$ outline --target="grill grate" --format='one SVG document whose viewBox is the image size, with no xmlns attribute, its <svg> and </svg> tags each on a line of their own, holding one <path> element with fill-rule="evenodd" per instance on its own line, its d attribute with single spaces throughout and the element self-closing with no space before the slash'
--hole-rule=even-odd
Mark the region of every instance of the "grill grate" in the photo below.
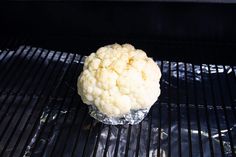
<svg viewBox="0 0 236 157">
<path fill-rule="evenodd" d="M 235 109 L 236 99 L 236 83 L 235 66 L 217 65 L 202 65 L 163 61 L 158 61 L 163 74 L 161 81 L 162 93 L 158 101 L 151 109 L 147 117 L 140 124 L 136 125 L 111 126 L 99 123 L 90 117 L 87 113 L 87 106 L 83 105 L 79 97 L 76 92 L 76 84 L 77 78 L 82 69 L 84 57 L 77 54 L 46 50 L 29 46 L 22 46 L 16 49 L 7 49 L 0 52 L 0 100 L 1 104 L 0 109 L 0 156 L 96 156 L 190 156 L 209 156 L 213 157 L 224 156 L 235 156 L 236 146 L 236 115 Z M 11 40 L 10 45 L 17 45 L 20 43 Z M 6 43 L 2 43 L 1 48 L 6 47 Z"/>
</svg>

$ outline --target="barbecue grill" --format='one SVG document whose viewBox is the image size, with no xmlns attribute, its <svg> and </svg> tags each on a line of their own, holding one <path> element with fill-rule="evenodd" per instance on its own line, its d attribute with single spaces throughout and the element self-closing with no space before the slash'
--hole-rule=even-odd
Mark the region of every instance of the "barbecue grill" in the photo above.
<svg viewBox="0 0 236 157">
<path fill-rule="evenodd" d="M 118 2 L 114 3 L 108 2 L 85 3 L 71 2 L 66 3 L 58 2 L 49 3 L 45 2 L 39 3 L 27 2 L 23 3 L 3 3 L 0 7 L 1 34 L 0 45 L 0 150 L 0 156 L 125 156 L 156 156 L 161 157 L 172 156 L 187 157 L 192 156 L 209 157 L 234 157 L 236 153 L 236 72 L 235 61 L 231 53 L 236 51 L 235 24 L 236 10 L 233 4 L 200 3 L 146 2 L 132 3 Z M 160 84 L 162 93 L 158 100 L 153 106 L 147 116 L 139 125 L 120 125 L 116 126 L 102 124 L 89 116 L 87 106 L 83 104 L 77 93 L 76 84 L 78 75 L 82 70 L 85 57 L 99 47 L 114 42 L 122 43 L 129 42 L 146 51 L 149 56 L 153 57 L 163 73 Z"/>
</svg>

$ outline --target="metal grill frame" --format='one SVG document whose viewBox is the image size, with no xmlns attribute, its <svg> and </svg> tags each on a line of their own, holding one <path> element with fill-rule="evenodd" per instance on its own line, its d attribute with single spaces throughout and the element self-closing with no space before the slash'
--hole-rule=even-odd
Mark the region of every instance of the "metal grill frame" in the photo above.
<svg viewBox="0 0 236 157">
<path fill-rule="evenodd" d="M 77 74 L 82 68 L 81 63 L 78 67 L 72 66 L 77 54 L 68 54 L 61 52 L 56 62 L 49 62 L 44 69 L 41 68 L 50 52 L 54 53 L 50 58 L 55 58 L 56 51 L 51 51 L 41 49 L 39 53 L 35 53 L 31 54 L 27 52 L 32 50 L 30 46 L 25 55 L 24 50 L 28 47 L 24 46 L 19 52 L 14 51 L 4 63 L 1 61 L 5 59 L 10 52 L 10 49 L 0 60 L 0 80 L 3 86 L 0 89 L 1 104 L 0 109 L 0 156 L 21 156 L 25 155 L 42 156 L 62 156 L 66 154 L 74 156 L 78 155 L 81 156 L 109 156 L 108 152 L 111 138 L 111 127 L 97 122 L 87 114 L 87 109 L 80 105 L 72 109 L 73 104 L 78 102 L 76 92 L 70 89 L 70 85 L 66 87 L 65 76 L 70 75 L 72 76 L 68 81 L 76 80 Z M 199 156 L 204 157 L 204 153 L 201 134 L 201 126 L 203 125 L 200 121 L 198 101 L 199 94 L 198 90 L 202 91 L 206 121 L 210 152 L 210 157 L 215 157 L 209 113 L 207 104 L 212 104 L 218 132 L 221 152 L 221 156 L 226 156 L 225 153 L 223 139 L 221 131 L 222 125 L 225 125 L 228 133 L 228 137 L 233 157 L 235 156 L 235 142 L 233 138 L 229 122 L 229 118 L 225 104 L 226 99 L 223 90 L 223 81 L 225 81 L 229 93 L 229 99 L 231 106 L 230 112 L 233 112 L 234 120 L 236 123 L 236 114 L 233 93 L 228 75 L 224 71 L 224 76 L 225 80 L 220 79 L 218 66 L 216 65 L 218 87 L 220 92 L 220 103 L 224 114 L 219 113 L 217 106 L 215 87 L 213 84 L 212 72 L 208 71 L 208 76 L 210 80 L 210 94 L 212 103 L 207 98 L 206 85 L 201 66 L 201 89 L 197 89 L 194 70 L 192 70 L 193 74 L 193 87 L 190 92 L 186 67 L 187 66 L 185 62 L 185 80 L 184 84 L 180 84 L 179 77 L 179 65 L 177 61 L 177 80 L 174 80 L 177 85 L 177 108 L 178 144 L 178 156 L 183 156 L 184 152 L 181 141 L 182 137 L 181 130 L 182 121 L 181 116 L 181 107 L 179 101 L 180 94 L 179 89 L 185 88 L 186 110 L 189 146 L 188 155 L 192 157 L 197 148 L 192 148 L 191 125 L 191 120 L 196 119 L 197 121 L 198 146 Z M 124 156 L 131 156 L 129 155 L 139 156 L 141 137 L 144 133 L 142 130 L 143 124 L 142 122 L 136 126 L 127 125 L 127 136 Z M 152 127 L 153 123 L 152 119 L 153 115 L 158 117 L 158 128 L 163 127 L 163 112 L 162 107 L 163 96 L 161 95 L 157 104 L 152 107 L 148 116 L 148 135 L 146 148 L 146 156 L 151 156 L 150 151 L 152 136 Z M 169 83 L 167 91 L 168 99 L 167 113 L 168 117 L 168 139 L 167 156 L 173 156 L 171 144 L 172 136 L 171 128 L 172 124 L 172 110 L 171 99 L 173 95 L 170 85 L 173 80 L 170 78 L 172 70 L 169 61 L 169 72 L 168 81 Z M 53 111 L 53 107 L 47 109 L 48 116 L 45 117 L 45 121 L 41 126 L 39 120 L 45 110 L 45 104 L 48 106 L 57 106 L 56 115 L 52 122 L 48 122 Z M 101 137 L 101 131 L 107 126 L 107 136 L 103 152 L 103 154 L 98 154 L 99 141 Z M 136 152 L 131 152 L 130 146 L 131 131 L 137 127 L 138 131 L 136 142 Z M 120 140 L 123 128 L 122 126 L 118 126 L 114 156 L 119 156 L 119 150 Z M 156 155 L 161 156 L 165 155 L 161 149 L 162 143 L 161 135 L 162 131 L 158 129 L 157 149 Z M 53 144 L 48 140 L 43 141 L 43 145 L 41 152 L 37 152 L 38 147 L 42 144 L 42 139 L 48 139 L 52 138 L 53 132 L 58 129 L 57 137 Z M 189 92 L 194 96 L 194 111 L 195 115 L 191 114 L 189 103 Z M 7 44 L 13 46 L 20 45 L 16 39 L 12 41 L 1 44 L 1 48 L 7 47 Z M 82 136 L 81 131 L 83 126 L 88 126 L 89 131 L 84 134 L 87 136 Z M 64 106 L 69 111 L 64 114 L 59 113 Z M 60 58 L 61 60 L 64 53 L 67 57 L 63 59 L 63 63 L 59 64 Z M 219 116 L 223 116 L 225 120 L 225 124 L 220 121 Z M 36 54 L 36 60 L 31 64 L 29 63 Z M 40 56 L 46 51 L 46 55 L 40 61 Z M 32 137 L 36 135 L 37 140 L 32 143 Z M 17 58 L 23 54 L 24 55 L 18 63 Z M 30 73 L 33 76 L 30 81 L 27 77 Z M 234 77 L 234 83 L 236 83 L 235 71 L 233 69 Z M 161 61 L 161 69 L 163 72 L 163 61 Z M 83 56 L 79 56 L 79 62 L 81 62 Z M 65 129 L 65 123 L 71 124 Z M 29 92 L 20 93 L 23 89 Z M 78 129 L 77 135 L 72 134 Z M 21 65 L 21 71 L 16 68 Z M 193 69 L 197 65 L 191 64 Z M 17 106 L 14 106 L 14 102 L 18 102 Z M 50 75 L 44 76 L 47 71 Z M 40 86 L 31 86 L 34 83 Z M 34 52 L 39 50 L 35 47 Z M 62 87 L 67 90 L 61 91 Z M 226 72 L 225 65 L 222 66 Z M 38 95 L 34 95 L 37 90 Z M 26 147 L 31 144 L 31 148 Z M 230 68 L 234 69 L 233 64 Z M 67 63 L 66 69 L 63 69 Z M 161 85 L 164 82 L 162 78 Z M 58 117 L 64 117 L 59 120 Z M 27 69 L 28 65 L 32 66 Z M 69 56 L 72 60 L 68 60 Z M 210 68 L 208 63 L 208 70 Z"/>
</svg>

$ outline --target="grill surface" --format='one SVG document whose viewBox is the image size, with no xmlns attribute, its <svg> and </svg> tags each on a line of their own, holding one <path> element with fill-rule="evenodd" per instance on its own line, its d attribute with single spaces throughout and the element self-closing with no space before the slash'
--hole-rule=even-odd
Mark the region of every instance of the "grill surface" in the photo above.
<svg viewBox="0 0 236 157">
<path fill-rule="evenodd" d="M 82 69 L 83 56 L 76 54 L 45 50 L 44 49 L 27 46 L 23 46 L 14 50 L 5 50 L 0 52 L 0 100 L 1 104 L 0 109 L 0 156 L 87 156 L 201 156 L 210 156 L 214 157 L 223 156 L 235 156 L 236 138 L 236 114 L 235 110 L 236 98 L 236 86 L 235 67 L 231 65 L 231 71 L 227 70 L 229 66 L 213 65 L 199 65 L 162 61 L 158 61 L 163 74 L 161 82 L 162 93 L 158 101 L 151 109 L 148 115 L 143 122 L 137 125 L 111 126 L 99 123 L 90 117 L 87 113 L 87 106 L 82 103 L 76 92 L 76 86 L 77 78 Z M 11 42 L 12 45 L 17 45 L 18 43 Z M 4 46 L 4 42 L 0 46 Z"/>
</svg>

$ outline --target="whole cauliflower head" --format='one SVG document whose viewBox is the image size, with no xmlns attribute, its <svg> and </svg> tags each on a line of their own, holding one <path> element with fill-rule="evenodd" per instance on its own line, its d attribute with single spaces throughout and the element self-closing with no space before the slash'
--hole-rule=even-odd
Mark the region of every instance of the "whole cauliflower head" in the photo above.
<svg viewBox="0 0 236 157">
<path fill-rule="evenodd" d="M 84 103 L 90 105 L 95 105 L 99 111 L 109 117 L 121 117 L 122 115 L 130 113 L 130 110 L 135 110 L 149 108 L 154 104 L 160 94 L 160 89 L 159 82 L 161 75 L 158 65 L 154 62 L 152 58 L 147 57 L 146 53 L 139 49 L 135 49 L 132 45 L 128 44 L 118 45 L 120 44 L 115 44 L 109 45 L 99 48 L 96 53 L 90 54 L 85 60 L 83 70 L 78 79 L 77 85 L 78 89 L 78 93 L 81 97 Z"/>
</svg>

